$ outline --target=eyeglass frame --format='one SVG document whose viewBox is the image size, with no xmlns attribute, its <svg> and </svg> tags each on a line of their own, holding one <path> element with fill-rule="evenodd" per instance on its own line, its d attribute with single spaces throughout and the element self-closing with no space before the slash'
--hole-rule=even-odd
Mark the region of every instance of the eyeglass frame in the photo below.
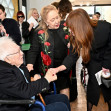
<svg viewBox="0 0 111 111">
<path fill-rule="evenodd" d="M 17 16 L 17 18 L 24 18 L 23 14 L 22 16 Z"/>
<path fill-rule="evenodd" d="M 14 53 L 6 55 L 6 57 L 12 55 L 18 54 L 18 53 L 22 52 L 21 48 L 20 50 Z"/>
</svg>

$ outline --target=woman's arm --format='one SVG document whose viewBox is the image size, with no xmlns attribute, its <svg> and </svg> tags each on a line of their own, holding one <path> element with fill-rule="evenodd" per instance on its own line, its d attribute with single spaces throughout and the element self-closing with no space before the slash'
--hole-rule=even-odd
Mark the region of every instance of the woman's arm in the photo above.
<svg viewBox="0 0 111 111">
<path fill-rule="evenodd" d="M 73 64 L 75 64 L 78 58 L 78 54 L 73 52 L 72 51 L 72 45 L 69 50 L 69 55 L 67 55 L 62 64 L 63 65 L 59 65 L 61 66 L 55 68 L 51 68 L 52 71 L 53 69 L 54 74 L 59 72 L 62 71 L 66 71 L 64 70 L 69 71 L 70 70 Z"/>
<path fill-rule="evenodd" d="M 31 46 L 27 54 L 26 63 L 27 63 L 27 67 L 29 71 L 33 70 L 33 64 L 35 63 L 36 59 L 36 58 L 39 54 L 40 46 L 39 38 L 38 37 L 38 33 L 37 35 L 38 31 L 37 30 L 35 31 L 34 32 L 32 40 Z"/>
</svg>

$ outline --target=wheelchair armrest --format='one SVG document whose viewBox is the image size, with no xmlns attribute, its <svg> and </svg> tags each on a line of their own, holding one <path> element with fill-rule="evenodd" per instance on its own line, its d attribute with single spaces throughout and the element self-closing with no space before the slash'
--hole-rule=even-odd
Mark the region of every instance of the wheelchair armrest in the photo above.
<svg viewBox="0 0 111 111">
<path fill-rule="evenodd" d="M 35 102 L 35 100 L 0 100 L 0 104 L 34 104 Z"/>
<path fill-rule="evenodd" d="M 31 104 L 40 105 L 41 106 L 43 111 L 45 111 L 45 106 L 42 104 L 43 103 L 37 100 L 0 100 L 0 104 Z"/>
</svg>

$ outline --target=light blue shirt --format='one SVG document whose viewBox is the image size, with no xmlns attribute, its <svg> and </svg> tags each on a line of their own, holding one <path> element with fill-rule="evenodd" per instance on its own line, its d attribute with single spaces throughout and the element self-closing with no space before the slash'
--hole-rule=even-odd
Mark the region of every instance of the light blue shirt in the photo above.
<svg viewBox="0 0 111 111">
<path fill-rule="evenodd" d="M 26 81 L 26 83 L 30 83 L 29 82 L 26 77 L 23 70 L 19 68 L 23 75 Z M 34 96 L 32 97 L 31 98 L 31 99 L 35 99 L 35 96 Z"/>
</svg>

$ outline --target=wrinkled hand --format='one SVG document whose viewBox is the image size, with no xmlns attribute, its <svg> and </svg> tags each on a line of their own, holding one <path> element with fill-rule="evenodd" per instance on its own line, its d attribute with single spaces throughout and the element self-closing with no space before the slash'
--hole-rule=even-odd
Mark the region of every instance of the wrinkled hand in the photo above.
<svg viewBox="0 0 111 111">
<path fill-rule="evenodd" d="M 31 64 L 27 64 L 27 66 L 26 66 L 30 73 L 31 70 L 35 70 L 33 68 L 33 65 Z"/>
<path fill-rule="evenodd" d="M 44 78 L 46 78 L 49 83 L 53 81 L 57 80 L 57 76 L 56 73 L 52 72 L 54 71 L 50 69 L 49 68 Z"/>
</svg>

